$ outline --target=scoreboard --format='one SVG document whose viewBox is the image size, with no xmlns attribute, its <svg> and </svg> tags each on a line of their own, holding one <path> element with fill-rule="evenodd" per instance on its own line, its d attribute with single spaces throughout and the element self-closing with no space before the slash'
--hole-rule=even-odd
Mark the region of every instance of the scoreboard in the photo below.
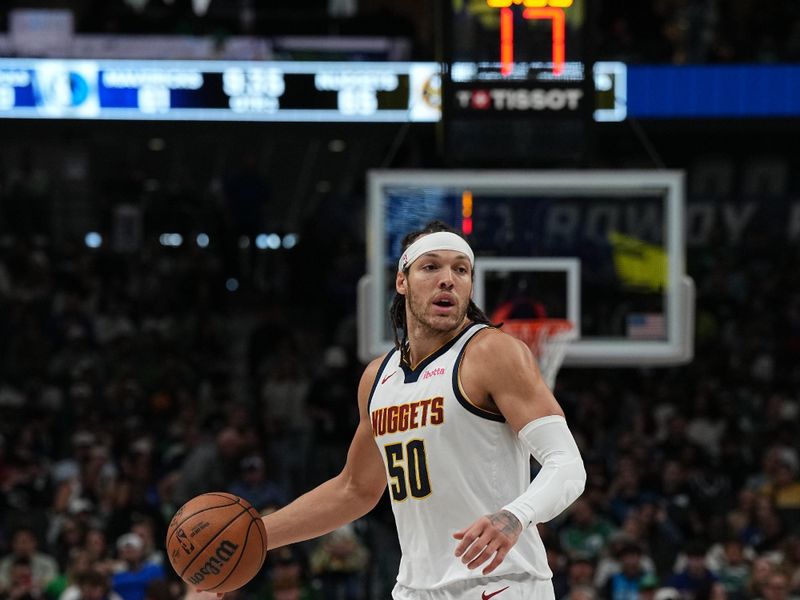
<svg viewBox="0 0 800 600">
<path fill-rule="evenodd" d="M 381 122 L 437 122 L 440 118 L 440 68 L 436 63 L 350 62 L 286 62 L 107 60 L 0 59 L 0 118 L 150 119 L 155 120 Z"/>
<path fill-rule="evenodd" d="M 588 3 L 584 0 L 446 0 L 448 5 L 443 26 L 446 70 L 443 79 L 443 108 L 445 152 L 453 166 L 518 166 L 581 160 L 584 153 L 596 95 L 593 80 L 593 62 L 588 51 L 587 16 Z M 494 158 L 487 164 L 487 155 Z"/>
</svg>

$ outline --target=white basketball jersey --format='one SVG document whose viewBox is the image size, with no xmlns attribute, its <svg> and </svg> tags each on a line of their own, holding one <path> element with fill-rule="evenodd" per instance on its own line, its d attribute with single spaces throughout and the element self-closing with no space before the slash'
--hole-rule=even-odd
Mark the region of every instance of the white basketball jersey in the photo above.
<svg viewBox="0 0 800 600">
<path fill-rule="evenodd" d="M 457 581 L 483 576 L 481 567 L 470 571 L 454 553 L 457 542 L 451 534 L 468 526 L 481 516 L 495 512 L 525 491 L 530 483 L 530 456 L 501 414 L 487 411 L 471 403 L 460 388 L 459 369 L 466 345 L 485 325 L 473 324 L 424 360 L 413 370 L 400 359 L 400 353 L 394 350 L 384 359 L 370 393 L 369 407 L 374 437 L 386 465 L 389 488 L 402 554 L 397 582 L 410 588 L 431 589 Z M 552 578 L 544 548 L 536 527 L 526 528 L 503 562 L 491 575 L 527 573 L 538 579 Z"/>
</svg>

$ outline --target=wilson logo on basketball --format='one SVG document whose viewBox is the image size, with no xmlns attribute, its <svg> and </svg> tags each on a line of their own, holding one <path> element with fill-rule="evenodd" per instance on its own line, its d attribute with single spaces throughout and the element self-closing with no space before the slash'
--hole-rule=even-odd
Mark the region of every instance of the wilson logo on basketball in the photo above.
<svg viewBox="0 0 800 600">
<path fill-rule="evenodd" d="M 203 581 L 206 576 L 219 574 L 221 569 L 235 554 L 239 546 L 227 540 L 223 540 L 217 548 L 213 556 L 197 571 L 187 578 L 189 582 L 196 585 Z"/>
<path fill-rule="evenodd" d="M 175 531 L 176 537 L 182 548 L 187 554 L 191 554 L 195 547 L 193 543 L 189 540 L 187 535 L 183 529 L 180 528 Z"/>
</svg>

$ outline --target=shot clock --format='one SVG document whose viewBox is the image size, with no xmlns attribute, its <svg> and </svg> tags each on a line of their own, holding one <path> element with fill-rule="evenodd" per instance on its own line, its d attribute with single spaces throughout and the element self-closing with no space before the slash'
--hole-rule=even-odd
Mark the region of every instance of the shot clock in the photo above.
<svg viewBox="0 0 800 600">
<path fill-rule="evenodd" d="M 588 51 L 587 2 L 583 0 L 445 0 L 442 28 L 445 70 L 443 80 L 443 121 L 446 159 L 453 166 L 534 166 L 580 162 L 585 152 L 588 130 L 594 108 L 593 62 Z"/>
</svg>

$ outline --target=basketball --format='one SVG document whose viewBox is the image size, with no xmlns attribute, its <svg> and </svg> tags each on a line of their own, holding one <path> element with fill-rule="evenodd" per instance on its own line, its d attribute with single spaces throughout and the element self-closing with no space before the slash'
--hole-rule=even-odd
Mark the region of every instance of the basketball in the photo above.
<svg viewBox="0 0 800 600">
<path fill-rule="evenodd" d="M 219 593 L 228 592 L 242 587 L 256 575 L 264 563 L 267 551 L 267 534 L 259 514 L 246 500 L 228 493 L 216 492 L 200 495 L 188 501 L 175 514 L 168 527 L 166 546 L 170 563 L 181 579 L 197 590 Z"/>
</svg>

